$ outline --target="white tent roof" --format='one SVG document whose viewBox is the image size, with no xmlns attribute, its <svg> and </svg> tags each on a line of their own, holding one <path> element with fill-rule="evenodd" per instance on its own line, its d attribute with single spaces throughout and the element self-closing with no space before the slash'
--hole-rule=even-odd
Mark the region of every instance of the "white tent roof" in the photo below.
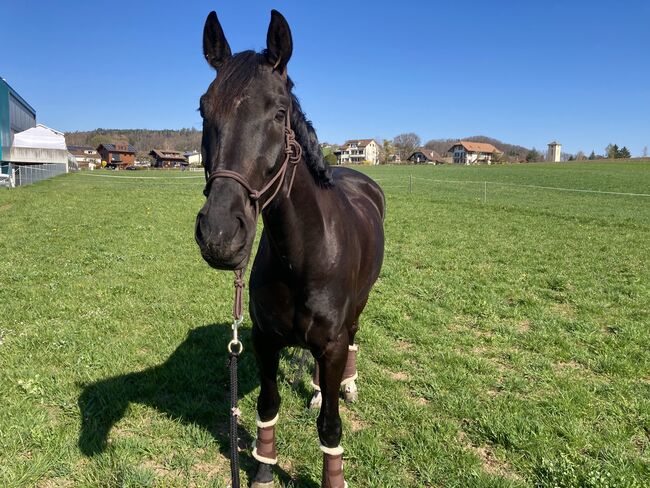
<svg viewBox="0 0 650 488">
<path fill-rule="evenodd" d="M 58 149 L 67 150 L 64 134 L 39 123 L 37 126 L 15 134 L 13 140 L 13 147 L 48 149 Z"/>
</svg>

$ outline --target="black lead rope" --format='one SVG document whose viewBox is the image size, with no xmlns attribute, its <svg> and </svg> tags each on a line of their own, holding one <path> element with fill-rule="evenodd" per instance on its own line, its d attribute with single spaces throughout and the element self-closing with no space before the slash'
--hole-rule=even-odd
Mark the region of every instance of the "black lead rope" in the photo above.
<svg viewBox="0 0 650 488">
<path fill-rule="evenodd" d="M 240 341 L 238 335 L 238 329 L 243 321 L 243 303 L 244 271 L 242 268 L 234 271 L 235 275 L 234 285 L 235 291 L 233 309 L 232 339 L 228 344 L 227 349 L 229 353 L 230 385 L 230 427 L 229 431 L 230 443 L 231 488 L 240 488 L 238 449 L 238 418 L 241 414 L 238 405 L 238 388 L 237 365 L 237 359 L 239 355 L 243 350 L 243 345 Z"/>
<path fill-rule="evenodd" d="M 237 432 L 238 426 L 238 417 L 239 413 L 238 406 L 238 390 L 237 367 L 237 358 L 239 353 L 231 352 L 229 357 L 230 379 L 230 402 L 231 406 L 230 425 L 230 441 L 231 475 L 232 483 L 231 488 L 240 488 L 238 449 L 238 436 Z"/>
</svg>

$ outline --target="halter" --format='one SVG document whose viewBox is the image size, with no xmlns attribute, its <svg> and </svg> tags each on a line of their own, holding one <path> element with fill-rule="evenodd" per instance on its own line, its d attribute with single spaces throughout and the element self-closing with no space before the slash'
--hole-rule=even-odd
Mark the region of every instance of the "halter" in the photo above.
<svg viewBox="0 0 650 488">
<path fill-rule="evenodd" d="M 255 220 L 259 215 L 259 213 L 267 207 L 279 192 L 282 185 L 283 178 L 287 171 L 289 163 L 292 165 L 292 173 L 287 194 L 290 195 L 295 175 L 297 163 L 300 161 L 302 154 L 302 149 L 299 143 L 296 141 L 295 134 L 291 127 L 290 116 L 292 105 L 290 101 L 285 120 L 284 134 L 285 138 L 285 158 L 278 172 L 259 190 L 255 190 L 240 173 L 231 170 L 219 169 L 212 172 L 207 179 L 205 188 L 203 192 L 207 198 L 211 185 L 217 178 L 229 178 L 234 180 L 244 187 L 255 207 Z M 265 201 L 260 210 L 259 200 L 279 179 L 279 182 L 275 190 L 269 199 Z"/>
</svg>

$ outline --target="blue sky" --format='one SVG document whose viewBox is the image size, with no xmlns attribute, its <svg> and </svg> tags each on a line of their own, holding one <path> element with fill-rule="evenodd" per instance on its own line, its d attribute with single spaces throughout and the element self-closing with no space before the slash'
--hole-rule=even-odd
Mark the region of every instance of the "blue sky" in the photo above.
<svg viewBox="0 0 650 488">
<path fill-rule="evenodd" d="M 314 123 L 321 141 L 337 142 L 360 137 L 391 138 L 402 132 L 415 132 L 424 140 L 482 134 L 541 150 L 553 139 L 562 142 L 566 152 L 602 152 L 609 142 L 627 146 L 637 156 L 650 144 L 650 4 L 647 0 L 611 1 L 401 1 L 236 1 L 68 1 L 0 0 L 3 47 L 0 59 L 0 74 L 36 108 L 38 121 L 63 131 L 103 128 L 164 128 L 201 127 L 197 101 L 215 74 L 202 57 L 201 39 L 203 24 L 210 10 L 216 9 L 233 51 L 264 48 L 271 7 L 283 12 L 293 30 L 294 54 L 288 67 L 304 110 Z"/>
</svg>

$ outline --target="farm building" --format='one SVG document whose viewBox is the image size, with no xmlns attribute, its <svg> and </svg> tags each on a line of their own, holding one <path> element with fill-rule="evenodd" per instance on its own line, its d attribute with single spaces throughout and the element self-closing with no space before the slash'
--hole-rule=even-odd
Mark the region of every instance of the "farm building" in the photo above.
<svg viewBox="0 0 650 488">
<path fill-rule="evenodd" d="M 548 144 L 547 159 L 548 162 L 561 162 L 561 144 L 555 141 Z"/>
<path fill-rule="evenodd" d="M 464 164 L 468 165 L 473 164 L 491 164 L 496 155 L 503 154 L 492 144 L 467 141 L 458 141 L 447 151 L 453 154 L 453 163 L 458 164 Z"/>
<path fill-rule="evenodd" d="M 349 140 L 345 142 L 335 154 L 337 157 L 337 164 L 348 164 L 350 163 L 357 164 L 363 163 L 367 161 L 374 165 L 378 164 L 379 160 L 379 146 L 374 139 L 360 139 L 358 140 Z"/>
<path fill-rule="evenodd" d="M 9 152 L 14 134 L 27 130 L 36 126 L 36 111 L 2 78 L 0 78 L 0 161 L 9 161 Z"/>
<path fill-rule="evenodd" d="M 187 151 L 183 154 L 186 158 L 189 165 L 192 166 L 201 166 L 202 164 L 202 155 L 200 151 Z"/>
<path fill-rule="evenodd" d="M 75 159 L 79 169 L 93 169 L 101 165 L 101 157 L 95 148 L 88 146 L 68 146 L 68 150 Z"/>
<path fill-rule="evenodd" d="M 60 174 L 68 172 L 70 163 L 74 164 L 74 160 L 67 149 L 64 134 L 41 124 L 37 124 L 36 126 L 21 132 L 14 134 L 8 158 L 15 172 L 15 182 L 17 186 L 25 185 Z"/>
<path fill-rule="evenodd" d="M 153 157 L 154 162 L 152 166 L 159 168 L 163 168 L 184 167 L 188 165 L 187 159 L 181 151 L 154 149 L 149 152 L 149 155 Z"/>
<path fill-rule="evenodd" d="M 97 151 L 101 157 L 102 165 L 105 161 L 107 167 L 109 167 L 117 169 L 126 167 L 134 164 L 136 151 L 134 147 L 130 144 L 121 142 L 123 143 L 105 144 L 100 144 L 97 149 Z"/>
<path fill-rule="evenodd" d="M 434 164 L 443 163 L 441 156 L 435 151 L 422 147 L 413 152 L 407 159 L 412 162 L 418 164 Z"/>
</svg>

